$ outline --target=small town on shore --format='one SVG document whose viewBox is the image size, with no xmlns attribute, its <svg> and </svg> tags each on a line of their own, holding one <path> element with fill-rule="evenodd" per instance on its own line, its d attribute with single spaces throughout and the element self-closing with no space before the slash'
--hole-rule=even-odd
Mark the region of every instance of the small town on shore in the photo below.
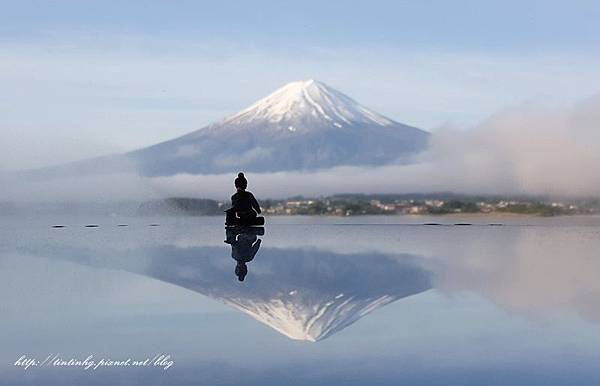
<svg viewBox="0 0 600 386">
<path fill-rule="evenodd" d="M 307 215 L 346 216 L 369 215 L 444 215 L 449 214 L 494 213 L 498 214 L 505 213 L 541 216 L 577 215 L 600 214 L 600 200 L 595 199 L 563 200 L 527 197 L 483 197 L 440 193 L 441 194 L 376 194 L 372 195 L 356 194 L 345 194 L 312 198 L 300 197 L 260 200 L 263 213 L 267 215 Z M 229 202 L 205 199 L 185 198 L 169 198 L 164 200 L 150 201 L 140 205 L 138 214 L 175 214 L 198 215 L 218 215 L 229 206 Z"/>
<path fill-rule="evenodd" d="M 264 212 L 273 215 L 329 215 L 342 216 L 365 215 L 438 215 L 462 213 L 508 213 L 546 216 L 588 214 L 595 214 L 600 213 L 600 203 L 593 200 L 583 200 L 571 202 L 559 200 L 547 200 L 528 198 L 509 198 L 477 197 L 446 195 L 420 196 L 397 195 L 340 195 L 322 198 L 295 198 L 283 200 L 266 200 Z"/>
<path fill-rule="evenodd" d="M 320 197 L 295 197 L 283 199 L 259 199 L 263 214 L 274 216 L 292 216 L 297 215 L 314 216 L 409 215 L 492 214 L 517 214 L 539 216 L 584 215 L 600 214 L 600 200 L 592 198 L 588 199 L 552 199 L 541 197 L 502 197 L 459 195 L 451 193 L 433 193 L 428 194 L 343 194 Z M 84 202 L 21 204 L 0 202 L 0 215 L 35 214 L 57 214 L 61 213 L 80 214 L 86 213 L 120 215 L 168 215 L 201 216 L 223 215 L 223 211 L 231 206 L 229 200 L 217 200 L 202 198 L 173 197 L 144 201 L 125 201 L 110 203 L 88 203 Z"/>
</svg>

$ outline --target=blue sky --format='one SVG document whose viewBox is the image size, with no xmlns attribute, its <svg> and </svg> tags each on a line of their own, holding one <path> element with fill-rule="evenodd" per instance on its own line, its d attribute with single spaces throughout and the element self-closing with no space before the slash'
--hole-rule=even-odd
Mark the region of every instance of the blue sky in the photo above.
<svg viewBox="0 0 600 386">
<path fill-rule="evenodd" d="M 189 40 L 193 38 L 206 39 L 212 37 L 236 41 L 242 44 L 259 45 L 275 49 L 304 48 L 342 44 L 351 46 L 375 43 L 408 47 L 426 46 L 444 49 L 463 49 L 525 51 L 558 48 L 580 48 L 586 50 L 597 45 L 599 39 L 597 21 L 600 16 L 600 5 L 594 1 L 430 1 L 367 1 L 359 2 L 337 1 L 248 1 L 244 2 L 184 1 L 46 1 L 4 2 L 0 28 L 5 38 L 30 38 L 43 37 L 52 31 L 98 33 L 107 32 Z"/>
<path fill-rule="evenodd" d="M 129 1 L 0 1 L 0 140 L 0 170 L 46 165 L 101 154 L 132 149 L 184 134 L 242 108 L 291 80 L 317 78 L 393 119 L 434 131 L 446 125 L 467 130 L 488 116 L 509 106 L 527 103 L 569 103 L 600 92 L 600 26 L 600 3 L 591 1 L 440 1 L 296 2 L 274 1 L 228 2 L 170 1 L 155 2 Z"/>
</svg>

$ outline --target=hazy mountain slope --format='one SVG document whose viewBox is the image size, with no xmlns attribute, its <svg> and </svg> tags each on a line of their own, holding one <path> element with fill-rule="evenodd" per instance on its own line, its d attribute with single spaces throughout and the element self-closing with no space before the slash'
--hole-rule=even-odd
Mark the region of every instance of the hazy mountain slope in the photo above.
<svg viewBox="0 0 600 386">
<path fill-rule="evenodd" d="M 352 99 L 320 82 L 311 80 L 290 83 L 238 113 L 218 122 L 179 138 L 136 151 L 129 154 L 147 175 L 168 175 L 181 172 L 196 173 L 216 173 L 243 170 L 258 172 L 325 168 L 340 165 L 378 165 L 396 161 L 424 149 L 428 138 L 427 132 L 391 120 L 362 106 Z"/>
<path fill-rule="evenodd" d="M 94 175 L 112 173 L 136 173 L 148 176 L 166 176 L 181 173 L 204 174 L 236 172 L 240 170 L 255 172 L 310 170 L 346 165 L 379 165 L 396 162 L 410 162 L 410 157 L 427 147 L 429 133 L 391 120 L 361 105 L 347 96 L 318 81 L 311 80 L 290 83 L 245 109 L 220 121 L 180 137 L 148 147 L 126 153 L 93 158 L 62 165 L 20 172 L 17 177 L 30 176 L 43 178 Z"/>
</svg>

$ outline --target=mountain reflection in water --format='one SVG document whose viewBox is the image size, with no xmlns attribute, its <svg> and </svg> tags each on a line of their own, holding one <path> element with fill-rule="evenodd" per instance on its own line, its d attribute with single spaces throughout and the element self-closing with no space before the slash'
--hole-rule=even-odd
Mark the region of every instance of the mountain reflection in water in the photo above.
<svg viewBox="0 0 600 386">
<path fill-rule="evenodd" d="M 148 227 L 149 218 L 109 219 L 70 218 L 4 221 L 0 238 L 0 287 L 3 316 L 0 325 L 2 367 L 0 384 L 65 385 L 121 383 L 200 384 L 249 385 L 310 384 L 385 385 L 408 384 L 468 385 L 491 384 L 532 385 L 599 384 L 597 368 L 600 343 L 600 285 L 597 279 L 600 218 L 526 219 L 529 223 L 502 226 L 430 227 L 408 224 L 412 218 L 386 218 L 334 219 L 314 218 L 275 218 L 263 235 L 224 230 L 221 218 L 161 218 L 159 227 Z M 54 352 L 84 357 L 90 353 L 120 358 L 152 356 L 157 349 L 172 355 L 177 364 L 167 372 L 115 369 L 110 380 L 106 372 L 42 371 L 17 369 L 11 364 L 24 353 L 42 357 Z M 85 228 L 73 224 L 89 224 L 97 221 L 99 228 Z M 385 220 L 407 224 L 368 224 Z M 56 230 L 49 225 L 59 222 L 67 227 Z"/>
<path fill-rule="evenodd" d="M 529 317 L 575 313 L 589 321 L 599 321 L 596 295 L 600 293 L 596 278 L 599 261 L 591 257 L 600 245 L 595 227 L 502 227 L 438 228 L 357 226 L 352 228 L 331 226 L 321 227 L 299 225 L 271 227 L 267 235 L 236 232 L 225 234 L 223 228 L 203 225 L 194 227 L 184 223 L 182 227 L 164 226 L 151 237 L 143 228 L 122 239 L 123 231 L 102 229 L 98 232 L 66 230 L 53 232 L 50 238 L 6 238 L 6 249 L 95 267 L 131 272 L 185 288 L 228 304 L 292 339 L 311 341 L 322 340 L 342 330 L 374 310 L 399 299 L 434 288 L 441 294 L 476 293 L 507 310 Z M 128 232 L 137 231 L 134 226 Z"/>
<path fill-rule="evenodd" d="M 125 269 L 183 287 L 225 303 L 247 314 L 292 339 L 316 342 L 342 330 L 376 309 L 402 298 L 425 291 L 431 287 L 430 273 L 418 266 L 418 257 L 409 255 L 391 256 L 379 253 L 342 254 L 311 248 L 269 248 L 264 242 L 253 260 L 246 279 L 242 284 L 232 274 L 232 265 L 222 248 L 212 247 L 181 248 L 166 246 L 147 251 L 145 264 L 132 264 L 130 259 Z M 253 245 L 256 234 L 243 232 L 236 236 Z M 144 267 L 140 271 L 131 267 Z M 113 264 L 111 268 L 120 268 Z"/>
</svg>

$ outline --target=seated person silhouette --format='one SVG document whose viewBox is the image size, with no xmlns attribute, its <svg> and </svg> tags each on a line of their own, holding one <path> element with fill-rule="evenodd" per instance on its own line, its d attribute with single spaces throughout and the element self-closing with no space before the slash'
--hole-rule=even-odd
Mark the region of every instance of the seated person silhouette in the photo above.
<svg viewBox="0 0 600 386">
<path fill-rule="evenodd" d="M 235 269 L 235 273 L 239 281 L 243 281 L 248 272 L 247 263 L 253 260 L 261 245 L 261 240 L 257 238 L 257 232 L 247 231 L 237 231 L 228 229 L 226 232 L 226 240 L 223 242 L 230 244 L 232 247 L 231 257 L 237 261 Z"/>
<path fill-rule="evenodd" d="M 237 191 L 231 198 L 232 204 L 232 208 L 226 210 L 226 225 L 264 225 L 264 218 L 256 215 L 261 213 L 260 207 L 252 192 L 246 191 L 247 185 L 247 181 L 243 173 L 240 172 L 234 182 Z"/>
</svg>

